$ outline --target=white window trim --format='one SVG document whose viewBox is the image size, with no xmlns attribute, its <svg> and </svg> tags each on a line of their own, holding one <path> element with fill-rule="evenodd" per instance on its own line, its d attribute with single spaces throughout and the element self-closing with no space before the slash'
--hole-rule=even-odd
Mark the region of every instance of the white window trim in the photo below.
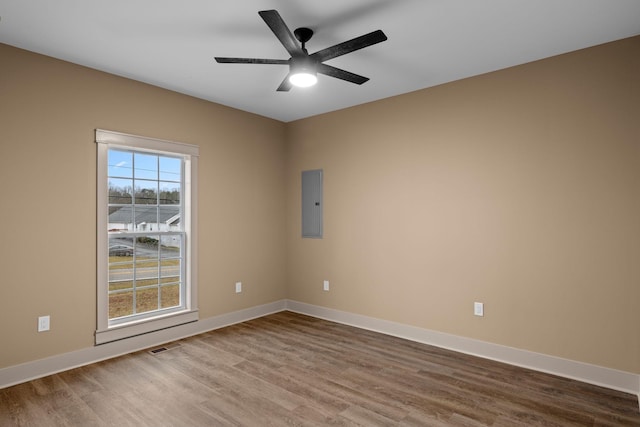
<svg viewBox="0 0 640 427">
<path fill-rule="evenodd" d="M 156 139 L 97 129 L 94 136 L 98 151 L 97 178 L 97 327 L 95 337 L 96 345 L 127 338 L 158 330 L 191 322 L 198 320 L 197 296 L 197 269 L 198 265 L 197 254 L 197 175 L 199 147 L 194 145 Z M 141 320 L 109 326 L 108 311 L 108 235 L 107 231 L 108 215 L 108 174 L 107 155 L 108 149 L 115 147 L 127 148 L 142 151 L 162 152 L 186 156 L 184 179 L 185 190 L 184 199 L 185 206 L 190 206 L 190 216 L 185 217 L 184 225 L 187 237 L 185 245 L 186 255 L 186 298 L 184 310 Z"/>
</svg>

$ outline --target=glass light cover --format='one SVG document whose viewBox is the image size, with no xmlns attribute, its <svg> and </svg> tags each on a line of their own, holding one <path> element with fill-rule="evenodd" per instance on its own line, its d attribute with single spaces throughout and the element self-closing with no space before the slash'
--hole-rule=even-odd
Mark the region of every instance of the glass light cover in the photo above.
<svg viewBox="0 0 640 427">
<path fill-rule="evenodd" d="M 317 82 L 317 77 L 315 74 L 308 71 L 302 71 L 291 75 L 288 80 L 294 85 L 298 87 L 309 87 L 315 85 Z"/>
</svg>

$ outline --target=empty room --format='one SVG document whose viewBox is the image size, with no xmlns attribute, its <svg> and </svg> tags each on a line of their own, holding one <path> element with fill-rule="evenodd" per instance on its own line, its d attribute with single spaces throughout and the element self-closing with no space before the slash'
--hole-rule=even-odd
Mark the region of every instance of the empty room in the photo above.
<svg viewBox="0 0 640 427">
<path fill-rule="evenodd" d="M 261 1 L 88 1 L 0 0 L 0 173 L 3 183 L 0 301 L 0 426 L 261 426 L 265 425 L 464 426 L 640 426 L 640 3 L 634 0 L 488 1 L 455 0 Z"/>
</svg>

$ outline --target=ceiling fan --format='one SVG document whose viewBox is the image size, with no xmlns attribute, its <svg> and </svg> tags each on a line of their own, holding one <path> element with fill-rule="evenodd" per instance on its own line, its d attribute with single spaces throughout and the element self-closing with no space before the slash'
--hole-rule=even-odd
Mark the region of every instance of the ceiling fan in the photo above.
<svg viewBox="0 0 640 427">
<path fill-rule="evenodd" d="M 216 57 L 214 58 L 219 63 L 289 65 L 289 72 L 276 91 L 289 91 L 293 85 L 302 87 L 311 86 L 317 82 L 317 73 L 336 78 L 360 85 L 370 79 L 326 64 L 326 61 L 381 42 L 388 39 L 381 29 L 318 51 L 310 55 L 306 48 L 306 44 L 313 35 L 313 30 L 305 27 L 298 28 L 292 33 L 276 10 L 259 11 L 259 14 L 291 56 L 290 58 L 285 60 L 277 59 Z"/>
</svg>

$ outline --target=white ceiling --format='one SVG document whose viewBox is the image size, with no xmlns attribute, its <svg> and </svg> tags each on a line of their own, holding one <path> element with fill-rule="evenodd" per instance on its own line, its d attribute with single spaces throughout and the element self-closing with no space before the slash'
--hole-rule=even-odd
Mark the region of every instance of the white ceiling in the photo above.
<svg viewBox="0 0 640 427">
<path fill-rule="evenodd" d="M 261 0 L 0 0 L 0 42 L 133 79 L 286 122 L 385 98 L 599 44 L 640 34 L 640 0 L 325 0 L 321 1 Z M 370 81 L 360 86 L 321 75 L 316 86 L 306 89 L 295 88 L 288 92 L 275 92 L 287 72 L 287 66 L 273 65 L 217 64 L 213 56 L 248 57 L 288 59 L 287 53 L 257 12 L 265 9 L 276 9 L 292 31 L 301 26 L 311 27 L 316 33 L 307 46 L 310 53 L 381 28 L 388 37 L 388 41 L 330 60 L 328 64 L 369 77 Z"/>
</svg>

